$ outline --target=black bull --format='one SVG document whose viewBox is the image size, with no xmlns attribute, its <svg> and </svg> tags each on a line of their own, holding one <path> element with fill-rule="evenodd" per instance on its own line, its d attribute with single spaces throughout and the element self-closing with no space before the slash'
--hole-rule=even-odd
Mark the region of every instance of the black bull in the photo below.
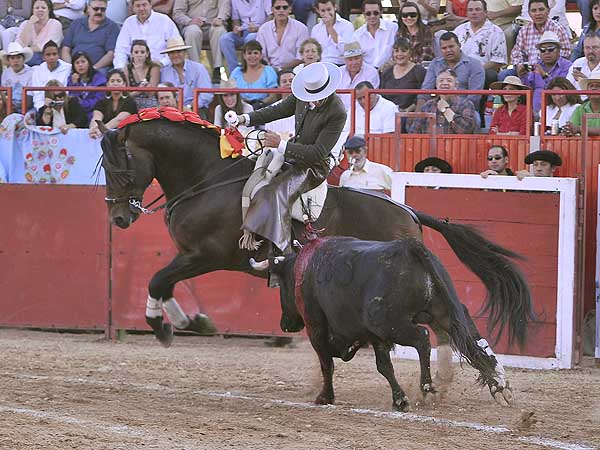
<svg viewBox="0 0 600 450">
<path fill-rule="evenodd" d="M 333 356 L 349 361 L 364 343 L 372 344 L 376 357 L 377 370 L 387 379 L 392 391 L 393 408 L 402 411 L 408 410 L 408 399 L 395 377 L 389 353 L 394 344 L 414 347 L 418 352 L 421 370 L 420 385 L 424 396 L 435 392 L 430 373 L 430 344 L 428 330 L 417 323 L 425 323 L 444 331 L 451 337 L 454 349 L 480 372 L 480 382 L 487 384 L 494 397 L 499 392 L 506 396 L 504 375 L 495 371 L 497 362 L 493 354 L 487 355 L 484 343 L 477 341 L 470 331 L 472 324 L 465 314 L 448 274 L 439 260 L 418 241 L 412 238 L 388 242 L 366 241 L 345 237 L 311 240 L 298 254 L 273 259 L 270 267 L 280 278 L 280 296 L 282 309 L 281 330 L 292 332 L 300 331 L 305 325 L 311 344 L 318 355 L 323 376 L 323 387 L 315 402 L 319 404 L 329 404 L 334 402 L 333 379 Z"/>
</svg>

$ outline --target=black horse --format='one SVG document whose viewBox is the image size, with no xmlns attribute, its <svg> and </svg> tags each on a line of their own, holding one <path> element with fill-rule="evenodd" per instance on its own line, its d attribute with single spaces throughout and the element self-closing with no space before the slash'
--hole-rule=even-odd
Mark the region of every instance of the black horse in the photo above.
<svg viewBox="0 0 600 450">
<path fill-rule="evenodd" d="M 203 317 L 189 318 L 172 298 L 176 282 L 218 270 L 242 271 L 257 276 L 265 276 L 250 266 L 249 259 L 258 255 L 239 248 L 238 243 L 241 233 L 241 194 L 245 182 L 253 170 L 254 161 L 244 158 L 220 158 L 218 135 L 214 131 L 193 124 L 159 119 L 129 125 L 119 130 L 109 131 L 100 123 L 104 136 L 101 143 L 103 152 L 102 164 L 106 175 L 107 202 L 111 222 L 121 228 L 127 228 L 139 217 L 141 210 L 134 205 L 140 203 L 147 188 L 155 177 L 167 198 L 166 219 L 170 234 L 178 250 L 177 257 L 153 276 L 148 286 L 149 296 L 147 322 L 163 345 L 169 345 L 173 337 L 172 327 L 162 320 L 161 305 L 176 328 L 198 332 L 203 326 Z M 488 329 L 498 327 L 498 337 L 507 327 L 510 342 L 525 343 L 528 323 L 534 318 L 530 291 L 523 275 L 510 258 L 519 258 L 517 254 L 491 242 L 474 229 L 464 225 L 448 223 L 399 205 L 387 199 L 359 191 L 330 187 L 323 211 L 314 227 L 324 228 L 326 235 L 354 236 L 360 239 L 385 241 L 412 237 L 422 241 L 421 224 L 434 229 L 442 234 L 462 262 L 482 280 L 488 292 L 484 311 L 489 312 Z M 449 344 L 449 337 L 441 330 L 434 330 L 441 345 Z M 472 334 L 478 339 L 482 338 L 469 317 Z"/>
</svg>

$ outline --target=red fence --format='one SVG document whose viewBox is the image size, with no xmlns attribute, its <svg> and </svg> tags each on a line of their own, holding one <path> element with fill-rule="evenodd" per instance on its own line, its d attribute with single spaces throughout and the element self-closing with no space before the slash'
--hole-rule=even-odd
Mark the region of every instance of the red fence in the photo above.
<svg viewBox="0 0 600 450">
<path fill-rule="evenodd" d="M 4 93 L 5 95 L 6 101 L 4 102 L 4 106 L 6 115 L 8 115 L 12 113 L 12 88 L 10 87 L 0 87 L 0 93 Z"/>
</svg>

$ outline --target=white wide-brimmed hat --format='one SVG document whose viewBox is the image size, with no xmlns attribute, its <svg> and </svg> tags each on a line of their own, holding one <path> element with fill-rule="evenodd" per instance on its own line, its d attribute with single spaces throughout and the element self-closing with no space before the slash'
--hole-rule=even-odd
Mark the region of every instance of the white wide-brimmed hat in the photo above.
<svg viewBox="0 0 600 450">
<path fill-rule="evenodd" d="M 341 80 L 342 74 L 340 68 L 334 64 L 325 62 L 317 62 L 306 66 L 294 77 L 291 88 L 294 96 L 299 100 L 308 102 L 321 100 L 326 98 L 335 92 Z"/>
<path fill-rule="evenodd" d="M 541 45 L 546 44 L 555 44 L 560 47 L 561 47 L 561 43 L 559 37 L 556 32 L 550 31 L 545 31 L 540 38 L 536 46 L 538 49 Z"/>
<path fill-rule="evenodd" d="M 516 89 L 523 90 L 531 89 L 526 85 L 524 85 L 522 81 L 519 77 L 515 76 L 508 76 L 502 81 L 497 81 L 490 84 L 490 89 L 495 90 L 500 90 L 505 88 L 503 87 L 510 86 Z"/>
<path fill-rule="evenodd" d="M 8 46 L 7 50 L 0 51 L 0 58 L 4 58 L 8 56 L 17 55 L 23 55 L 25 63 L 26 63 L 31 59 L 33 55 L 33 51 L 28 47 L 23 48 L 19 43 L 15 42 L 11 42 Z"/>
<path fill-rule="evenodd" d="M 592 72 L 588 78 L 583 78 L 579 80 L 579 84 L 582 90 L 587 90 L 589 82 L 600 82 L 600 72 Z"/>
<path fill-rule="evenodd" d="M 166 45 L 166 49 L 160 52 L 162 54 L 175 51 L 184 50 L 191 48 L 191 46 L 190 45 L 186 45 L 182 37 L 175 37 L 167 39 Z"/>
</svg>

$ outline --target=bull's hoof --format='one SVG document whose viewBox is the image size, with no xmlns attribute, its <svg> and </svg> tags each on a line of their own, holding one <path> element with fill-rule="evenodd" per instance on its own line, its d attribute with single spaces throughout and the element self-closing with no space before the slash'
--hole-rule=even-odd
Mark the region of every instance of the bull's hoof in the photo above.
<svg viewBox="0 0 600 450">
<path fill-rule="evenodd" d="M 167 348 L 171 346 L 174 336 L 172 324 L 163 322 L 162 317 L 152 318 L 146 317 L 146 321 L 151 327 L 157 340 L 160 342 L 163 347 Z"/>
<path fill-rule="evenodd" d="M 187 327 L 183 328 L 183 330 L 206 336 L 210 336 L 215 335 L 218 331 L 211 319 L 205 314 L 197 313 L 194 318 L 190 318 L 189 323 Z"/>
<path fill-rule="evenodd" d="M 409 400 L 407 396 L 405 396 L 401 399 L 398 399 L 394 400 L 393 405 L 392 404 L 394 410 L 401 412 L 408 412 L 410 411 L 410 407 Z"/>
<path fill-rule="evenodd" d="M 335 397 L 322 394 L 319 394 L 315 400 L 314 403 L 317 405 L 323 405 L 334 404 L 334 398 Z"/>
</svg>

